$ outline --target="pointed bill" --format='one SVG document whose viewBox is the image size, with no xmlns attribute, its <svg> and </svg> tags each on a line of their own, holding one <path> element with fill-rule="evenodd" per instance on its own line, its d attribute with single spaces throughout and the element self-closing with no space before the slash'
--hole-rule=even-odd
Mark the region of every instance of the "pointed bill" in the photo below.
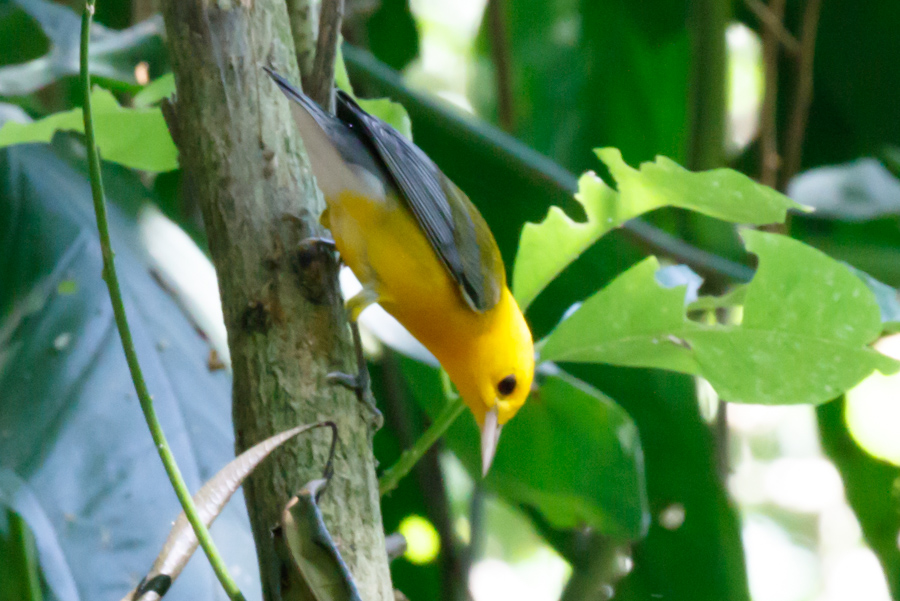
<svg viewBox="0 0 900 601">
<path fill-rule="evenodd" d="M 493 461 L 502 428 L 498 423 L 498 406 L 496 405 L 486 413 L 481 430 L 481 447 L 483 470 L 483 477 L 487 474 Z"/>
</svg>

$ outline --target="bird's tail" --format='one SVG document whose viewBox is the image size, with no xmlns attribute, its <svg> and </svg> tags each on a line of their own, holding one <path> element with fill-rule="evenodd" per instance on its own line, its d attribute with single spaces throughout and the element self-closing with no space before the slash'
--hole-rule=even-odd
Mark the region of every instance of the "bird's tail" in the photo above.
<svg viewBox="0 0 900 601">
<path fill-rule="evenodd" d="M 313 100 L 291 84 L 282 76 L 268 66 L 263 66 L 263 68 L 289 100 L 295 101 L 303 107 L 323 130 L 330 131 L 333 126 L 336 118 L 323 109 Z"/>
</svg>

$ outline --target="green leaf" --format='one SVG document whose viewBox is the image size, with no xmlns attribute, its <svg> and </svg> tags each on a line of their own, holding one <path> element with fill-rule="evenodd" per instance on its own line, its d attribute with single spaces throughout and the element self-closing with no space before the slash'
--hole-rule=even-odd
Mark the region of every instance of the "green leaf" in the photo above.
<svg viewBox="0 0 900 601">
<path fill-rule="evenodd" d="M 733 326 L 703 325 L 686 320 L 683 288 L 663 289 L 655 282 L 656 261 L 652 257 L 633 267 L 591 298 L 548 337 L 541 350 L 542 360 L 600 362 L 622 365 L 656 367 L 704 376 L 727 401 L 769 404 L 819 403 L 832 399 L 873 372 L 891 373 L 900 368 L 899 363 L 867 347 L 881 332 L 880 310 L 872 293 L 847 267 L 810 247 L 786 237 L 749 230 L 744 233 L 748 249 L 759 256 L 759 271 L 746 289 L 742 324 Z"/>
<path fill-rule="evenodd" d="M 758 255 L 760 264 L 757 274 L 748 286 L 743 319 L 740 326 L 697 332 L 688 337 L 705 376 L 722 397 L 731 401 L 773 404 L 819 403 L 832 399 L 857 384 L 876 369 L 884 373 L 896 372 L 900 364 L 868 347 L 881 333 L 880 311 L 873 294 L 847 267 L 812 248 L 786 237 L 747 230 L 744 234 L 748 249 Z"/>
<path fill-rule="evenodd" d="M 157 108 L 143 108 L 131 109 L 120 107 L 112 93 L 101 88 L 95 88 L 91 96 L 94 112 L 94 128 L 102 159 L 137 169 L 148 171 L 168 171 L 178 168 L 177 149 L 170 135 L 161 111 Z M 9 121 L 0 128 L 0 148 L 10 145 L 37 142 L 49 142 L 57 131 L 72 131 L 83 132 L 83 118 L 81 108 L 54 114 L 32 123 L 25 124 Z"/>
<path fill-rule="evenodd" d="M 672 206 L 689 209 L 720 219 L 737 223 L 759 225 L 783 222 L 789 209 L 809 210 L 773 189 L 758 183 L 741 173 L 731 169 L 723 168 L 694 173 L 687 170 L 666 157 L 658 156 L 655 162 L 643 163 L 637 171 L 623 161 L 621 153 L 616 148 L 602 148 L 594 151 L 605 164 L 616 181 L 622 204 L 629 208 L 623 211 L 634 216 L 665 206 Z"/>
<path fill-rule="evenodd" d="M 576 198 L 583 206 L 588 219 L 583 223 L 575 222 L 554 206 L 541 224 L 526 224 L 523 230 L 513 275 L 513 291 L 520 305 L 526 308 L 551 281 L 598 239 L 614 228 L 639 215 L 666 206 L 685 208 L 728 221 L 758 225 L 784 221 L 788 209 L 804 210 L 803 206 L 770 188 L 759 184 L 740 173 L 724 168 L 694 174 L 661 155 L 655 162 L 642 164 L 637 171 L 625 163 L 619 150 L 612 148 L 594 150 L 616 181 L 618 192 L 612 190 L 590 171 L 579 180 L 579 191 Z"/>
<path fill-rule="evenodd" d="M 682 341 L 687 329 L 696 326 L 684 318 L 685 287 L 664 288 L 654 279 L 660 265 L 655 257 L 649 257 L 621 275 L 601 291 L 586 301 L 578 311 L 563 321 L 547 339 L 540 352 L 542 360 L 561 361 L 598 362 L 637 367 L 653 367 L 691 374 L 699 374 L 700 368 L 692 354 Z M 602 321 L 588 322 L 602 316 Z"/>
<path fill-rule="evenodd" d="M 539 224 L 526 223 L 522 232 L 512 280 L 513 293 L 524 311 L 543 289 L 567 266 L 604 234 L 625 220 L 616 220 L 618 195 L 591 171 L 579 178 L 579 189 L 574 198 L 582 204 L 587 217 L 586 222 L 576 222 L 570 218 L 558 206 L 551 207 L 544 221 Z"/>
<path fill-rule="evenodd" d="M 403 68 L 418 56 L 420 45 L 419 35 L 414 17 L 411 12 L 409 0 L 383 0 L 376 11 L 365 21 L 365 28 L 368 46 L 373 54 L 393 68 L 399 70 Z"/>
<path fill-rule="evenodd" d="M 525 404 L 513 420 L 504 426 L 497 453 L 485 483 L 509 502 L 534 506 L 557 528 L 573 528 L 588 525 L 617 538 L 637 539 L 645 533 L 649 520 L 643 469 L 643 455 L 637 430 L 628 414 L 601 392 L 567 374 L 560 372 L 543 378 L 538 391 Z M 466 411 L 447 432 L 447 443 L 475 478 L 481 473 L 479 431 L 470 413 Z M 416 382 L 414 393 L 417 400 L 433 418 L 439 413 L 444 403 L 438 370 L 403 358 L 403 369 L 409 381 Z"/>
<path fill-rule="evenodd" d="M 133 106 L 141 108 L 148 107 L 175 93 L 175 85 L 174 74 L 170 72 L 145 85 L 133 98 Z"/>
</svg>

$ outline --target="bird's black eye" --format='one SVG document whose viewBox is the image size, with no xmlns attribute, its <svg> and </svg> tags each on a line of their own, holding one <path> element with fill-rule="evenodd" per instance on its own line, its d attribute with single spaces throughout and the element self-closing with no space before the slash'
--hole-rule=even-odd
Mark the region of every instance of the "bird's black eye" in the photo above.
<svg viewBox="0 0 900 601">
<path fill-rule="evenodd" d="M 509 375 L 500 381 L 497 387 L 498 391 L 501 395 L 505 396 L 509 395 L 513 393 L 516 387 L 517 383 L 516 379 L 514 375 Z"/>
</svg>

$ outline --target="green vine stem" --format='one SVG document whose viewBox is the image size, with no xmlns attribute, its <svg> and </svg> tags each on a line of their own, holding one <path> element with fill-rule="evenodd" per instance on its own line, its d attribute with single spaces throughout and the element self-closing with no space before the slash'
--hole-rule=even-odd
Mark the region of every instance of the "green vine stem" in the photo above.
<svg viewBox="0 0 900 601">
<path fill-rule="evenodd" d="M 389 468 L 382 475 L 379 480 L 379 492 L 382 497 L 396 488 L 400 480 L 406 476 L 436 441 L 440 438 L 462 413 L 465 406 L 459 395 L 455 392 L 445 371 L 441 370 L 441 376 L 444 395 L 446 402 L 444 408 L 431 425 L 411 447 L 403 452 L 400 458 Z"/>
<path fill-rule="evenodd" d="M 80 55 L 80 73 L 84 102 L 83 106 L 84 128 L 87 145 L 90 179 L 103 259 L 103 276 L 109 291 L 115 318 L 129 369 L 142 410 L 152 437 L 170 481 L 201 546 L 206 554 L 215 573 L 231 601 L 244 601 L 244 596 L 228 572 L 224 562 L 214 544 L 207 528 L 201 519 L 162 430 L 140 367 L 126 315 L 119 282 L 114 264 L 114 255 L 111 245 L 103 186 L 101 177 L 99 156 L 94 135 L 89 66 L 89 51 L 90 29 L 95 9 L 94 0 L 89 0 L 85 5 L 82 21 Z"/>
</svg>

